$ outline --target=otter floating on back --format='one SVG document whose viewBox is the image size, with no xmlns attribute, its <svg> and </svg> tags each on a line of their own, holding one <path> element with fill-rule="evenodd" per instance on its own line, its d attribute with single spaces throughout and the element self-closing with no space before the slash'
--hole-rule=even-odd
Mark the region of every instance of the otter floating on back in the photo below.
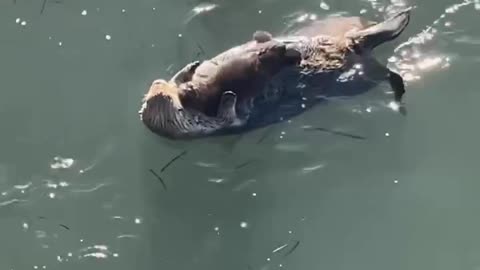
<svg viewBox="0 0 480 270">
<path fill-rule="evenodd" d="M 145 97 L 143 106 L 140 112 L 142 120 L 148 128 L 158 134 L 173 138 L 191 138 L 224 133 L 230 130 L 248 126 L 248 116 L 251 111 L 256 112 L 258 117 L 268 113 L 261 104 L 270 103 L 274 108 L 288 93 L 279 93 L 280 87 L 271 88 L 274 82 L 282 84 L 292 71 L 296 74 L 319 76 L 316 82 L 324 85 L 358 61 L 369 60 L 381 74 L 381 78 L 389 81 L 393 91 L 395 102 L 400 103 L 405 90 L 403 80 L 400 75 L 389 70 L 377 62 L 370 56 L 370 52 L 376 47 L 399 36 L 409 23 L 410 9 L 407 9 L 380 23 L 370 22 L 358 17 L 339 17 L 316 21 L 287 36 L 273 37 L 267 33 L 259 31 L 254 36 L 254 40 L 230 49 L 203 63 L 195 62 L 189 64 L 175 75 L 169 82 L 156 80 Z M 323 94 L 316 89 L 303 90 L 309 95 Z M 302 91 L 292 87 L 294 93 Z M 239 112 L 243 112 L 244 118 L 239 117 Z M 256 105 L 252 108 L 252 99 Z"/>
<path fill-rule="evenodd" d="M 278 41 L 274 41 L 268 33 L 262 32 L 255 32 L 253 40 L 233 48 L 211 59 L 201 63 L 197 61 L 189 64 L 179 71 L 168 81 L 159 79 L 154 81 L 144 98 L 144 102 L 140 111 L 141 119 L 150 130 L 160 135 L 176 139 L 183 138 L 192 138 L 210 135 L 245 125 L 248 118 L 248 112 L 251 101 L 264 89 L 267 82 L 284 67 L 293 66 L 299 63 L 301 59 L 300 53 L 293 49 L 287 50 L 286 45 Z M 238 111 L 246 111 L 242 118 L 238 115 Z"/>
</svg>

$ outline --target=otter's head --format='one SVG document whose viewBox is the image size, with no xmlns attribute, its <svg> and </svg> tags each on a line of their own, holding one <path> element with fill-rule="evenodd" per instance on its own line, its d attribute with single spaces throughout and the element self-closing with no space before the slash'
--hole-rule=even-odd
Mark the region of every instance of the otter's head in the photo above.
<svg viewBox="0 0 480 270">
<path fill-rule="evenodd" d="M 236 95 L 230 93 L 225 95 L 222 102 L 222 110 L 218 117 L 210 117 L 191 108 L 185 107 L 181 103 L 179 94 L 182 88 L 174 83 L 159 79 L 153 82 L 143 100 L 143 105 L 139 112 L 141 120 L 148 129 L 157 134 L 172 139 L 186 139 L 209 135 L 223 129 L 237 124 L 235 115 L 230 111 L 235 107 L 236 99 Z"/>
<path fill-rule="evenodd" d="M 175 124 L 178 119 L 178 115 L 183 109 L 179 96 L 179 87 L 175 84 L 158 78 L 157 80 L 153 81 L 148 91 L 143 98 L 143 103 L 141 109 L 139 110 L 140 118 L 147 128 L 154 132 L 171 137 L 175 137 L 179 131 Z"/>
<path fill-rule="evenodd" d="M 162 79 L 158 79 L 153 81 L 147 93 L 144 97 L 143 102 L 147 103 L 156 96 L 161 95 L 165 97 L 169 97 L 172 101 L 172 105 L 180 110 L 182 107 L 179 96 L 180 90 L 180 88 L 175 84 L 173 82 L 169 82 Z"/>
</svg>

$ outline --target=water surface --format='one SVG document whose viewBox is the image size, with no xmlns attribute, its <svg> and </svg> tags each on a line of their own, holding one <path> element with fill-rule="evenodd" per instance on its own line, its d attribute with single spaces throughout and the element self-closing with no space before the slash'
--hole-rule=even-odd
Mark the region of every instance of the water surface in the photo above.
<svg viewBox="0 0 480 270">
<path fill-rule="evenodd" d="M 141 0 L 135 1 L 45 1 L 14 0 L 0 2 L 1 50 L 0 139 L 0 269 L 7 269 L 266 269 L 430 269 L 441 270 L 480 269 L 480 238 L 478 144 L 479 132 L 476 101 L 480 98 L 476 76 L 479 60 L 480 31 L 477 26 L 480 6 L 479 1 L 385 1 L 282 1 L 276 0 L 202 2 Z M 279 33 L 304 20 L 334 14 L 360 15 L 377 20 L 405 5 L 415 6 L 410 25 L 399 38 L 376 51 L 378 59 L 403 75 L 407 82 L 406 102 L 409 114 L 404 117 L 385 107 L 387 99 L 380 93 L 389 87 L 385 83 L 355 98 L 334 100 L 282 123 L 241 135 L 182 142 L 174 142 L 152 135 L 140 122 L 137 114 L 142 96 L 153 79 L 170 77 L 178 68 L 197 58 L 208 57 L 248 39 L 257 28 Z M 184 154 L 162 171 L 165 165 L 180 153 Z M 313 126 L 318 130 L 304 130 L 303 126 Z M 162 178 L 164 186 L 151 170 Z"/>
</svg>

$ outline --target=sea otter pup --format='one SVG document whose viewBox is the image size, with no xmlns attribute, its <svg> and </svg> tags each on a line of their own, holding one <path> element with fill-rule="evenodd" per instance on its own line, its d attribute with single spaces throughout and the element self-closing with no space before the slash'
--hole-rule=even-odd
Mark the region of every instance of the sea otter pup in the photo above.
<svg viewBox="0 0 480 270">
<path fill-rule="evenodd" d="M 191 138 L 209 135 L 243 125 L 248 118 L 249 104 L 264 89 L 267 82 L 285 66 L 297 65 L 301 59 L 300 53 L 295 50 L 287 50 L 285 44 L 271 39 L 271 35 L 266 32 L 255 32 L 253 40 L 229 50 L 209 60 L 202 62 L 196 61 L 189 64 L 174 75 L 169 81 L 161 80 L 154 81 L 144 98 L 144 102 L 140 111 L 141 119 L 150 130 L 158 134 L 173 138 Z M 243 112 L 242 118 L 238 116 L 237 109 Z"/>
<path fill-rule="evenodd" d="M 237 109 L 242 112 L 244 117 L 248 117 L 249 107 L 252 101 L 258 94 L 262 92 L 267 82 L 283 68 L 299 64 L 301 57 L 300 53 L 294 49 L 287 50 L 285 44 L 272 40 L 272 36 L 268 32 L 262 31 L 256 31 L 253 35 L 253 40 L 229 50 L 188 70 L 183 76 L 184 84 L 179 84 L 182 91 L 182 103 L 185 107 L 192 108 L 204 113 L 209 116 L 214 116 L 217 112 L 217 107 L 222 93 L 226 90 L 230 90 L 237 95 L 238 102 Z"/>
<path fill-rule="evenodd" d="M 237 98 L 236 94 L 230 91 L 225 91 L 222 95 L 218 108 L 218 112 L 216 116 L 210 117 L 200 112 L 189 109 L 184 109 L 178 94 L 178 86 L 171 81 L 159 80 L 155 80 L 152 84 L 145 98 L 142 107 L 139 112 L 141 120 L 152 132 L 171 138 L 182 138 L 193 137 L 201 135 L 207 135 L 226 128 L 242 125 L 243 121 L 238 118 L 235 109 Z"/>
</svg>

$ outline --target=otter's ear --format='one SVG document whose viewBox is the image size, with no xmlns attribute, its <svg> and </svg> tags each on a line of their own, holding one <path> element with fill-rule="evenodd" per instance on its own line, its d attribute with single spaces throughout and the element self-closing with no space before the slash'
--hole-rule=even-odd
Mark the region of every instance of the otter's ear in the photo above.
<svg viewBox="0 0 480 270">
<path fill-rule="evenodd" d="M 263 43 L 272 40 L 272 36 L 269 32 L 265 31 L 263 31 L 257 30 L 259 31 L 254 32 L 253 36 L 253 40 L 254 40 L 259 43 Z"/>
</svg>

